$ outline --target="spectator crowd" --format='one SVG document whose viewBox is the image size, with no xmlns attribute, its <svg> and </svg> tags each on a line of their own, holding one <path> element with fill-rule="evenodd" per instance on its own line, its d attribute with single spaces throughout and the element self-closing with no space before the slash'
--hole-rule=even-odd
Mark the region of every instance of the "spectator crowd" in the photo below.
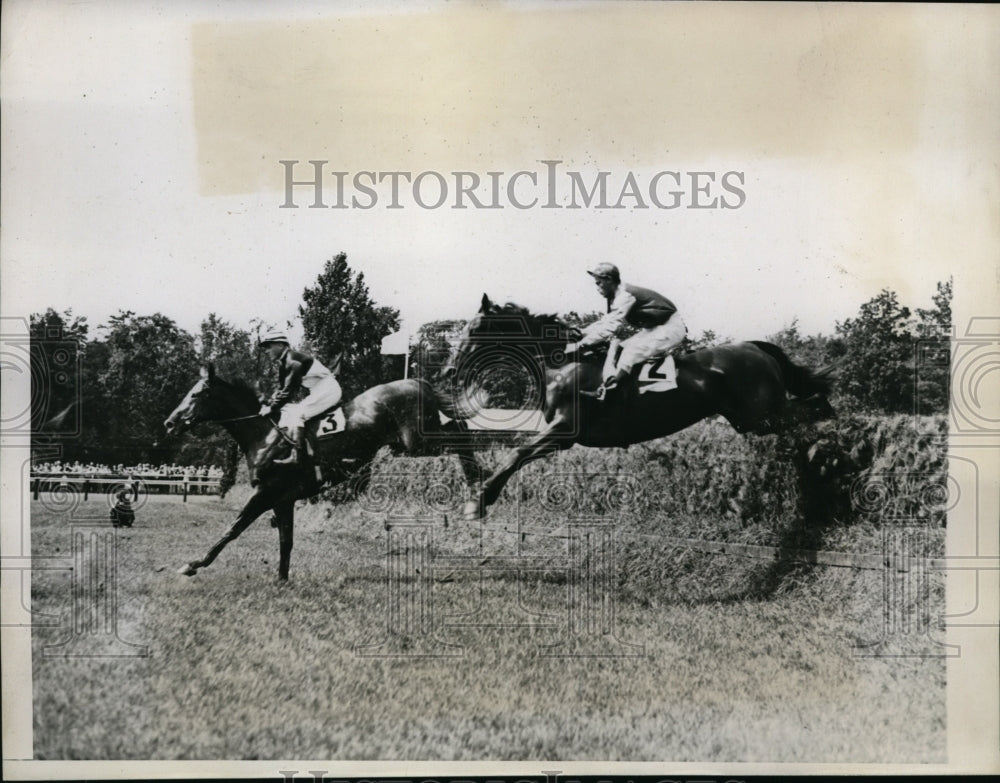
<svg viewBox="0 0 1000 783">
<path fill-rule="evenodd" d="M 113 466 L 91 463 L 52 461 L 33 465 L 32 474 L 40 477 L 55 476 L 66 476 L 90 478 L 128 478 L 154 480 L 159 479 L 222 479 L 224 470 L 216 466 L 164 464 L 158 466 L 146 463 L 130 466 L 119 464 Z"/>
</svg>

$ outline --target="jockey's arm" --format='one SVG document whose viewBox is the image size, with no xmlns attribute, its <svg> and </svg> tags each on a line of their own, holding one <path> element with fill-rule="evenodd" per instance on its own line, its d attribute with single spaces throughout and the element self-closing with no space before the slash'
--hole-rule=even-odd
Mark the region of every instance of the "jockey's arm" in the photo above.
<svg viewBox="0 0 1000 783">
<path fill-rule="evenodd" d="M 312 359 L 300 362 L 291 358 L 289 371 L 286 376 L 284 385 L 273 394 L 270 401 L 270 405 L 273 410 L 278 410 L 290 401 L 295 393 L 302 385 L 302 379 L 312 364 Z"/>
<path fill-rule="evenodd" d="M 609 342 L 610 340 L 626 322 L 626 317 L 636 301 L 634 296 L 621 287 L 612 303 L 611 310 L 604 316 L 583 329 L 581 339 L 575 345 L 569 346 L 573 350 Z"/>
</svg>

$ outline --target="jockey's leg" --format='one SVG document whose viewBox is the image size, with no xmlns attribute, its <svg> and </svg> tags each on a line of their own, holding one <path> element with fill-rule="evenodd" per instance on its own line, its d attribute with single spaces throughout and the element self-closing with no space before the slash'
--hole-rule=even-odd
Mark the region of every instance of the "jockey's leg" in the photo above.
<svg viewBox="0 0 1000 783">
<path fill-rule="evenodd" d="M 613 367 L 613 371 L 609 372 L 607 365 L 605 371 L 604 390 L 609 391 L 618 387 L 629 375 L 633 368 L 642 358 L 644 351 L 641 339 L 645 333 L 641 332 L 621 342 L 621 350 Z"/>
<path fill-rule="evenodd" d="M 303 422 L 296 422 L 294 426 L 289 427 L 289 434 L 293 441 L 293 446 L 288 457 L 274 460 L 273 464 L 287 465 L 296 464 L 300 461 L 300 457 L 304 455 L 305 447 L 305 439 L 306 429 Z"/>
<path fill-rule="evenodd" d="M 622 344 L 617 338 L 612 338 L 609 344 L 607 353 L 602 373 L 602 379 L 607 381 L 616 376 L 618 355 Z"/>
<path fill-rule="evenodd" d="M 621 353 L 617 362 L 615 376 L 605 381 L 605 389 L 611 389 L 619 385 L 629 375 L 633 368 L 657 356 L 666 356 L 682 342 L 686 334 L 686 327 L 679 315 L 675 314 L 667 323 L 648 329 L 643 330 L 623 341 Z"/>
<path fill-rule="evenodd" d="M 281 460 L 275 460 L 275 464 L 295 464 L 305 459 L 306 424 L 312 418 L 321 414 L 339 404 L 342 393 L 338 382 L 333 377 L 327 377 L 311 389 L 306 397 L 293 408 L 289 405 L 285 409 L 289 418 L 289 432 L 294 441 L 294 447 L 289 457 Z"/>
</svg>

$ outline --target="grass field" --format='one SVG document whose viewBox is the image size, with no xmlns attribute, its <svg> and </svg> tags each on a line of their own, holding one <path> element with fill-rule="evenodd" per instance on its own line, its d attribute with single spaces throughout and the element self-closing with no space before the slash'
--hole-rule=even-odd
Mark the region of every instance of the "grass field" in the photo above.
<svg viewBox="0 0 1000 783">
<path fill-rule="evenodd" d="M 175 568 L 206 551 L 232 520 L 246 489 L 238 487 L 228 499 L 152 497 L 138 512 L 136 527 L 118 534 L 117 582 L 119 633 L 124 640 L 149 646 L 148 658 L 75 658 L 46 656 L 42 649 L 67 637 L 72 595 L 69 571 L 42 571 L 33 575 L 33 609 L 63 616 L 61 628 L 35 628 L 33 636 L 35 758 L 43 759 L 569 759 L 670 761 L 941 762 L 945 760 L 945 660 L 934 657 L 859 657 L 853 646 L 881 638 L 883 574 L 824 567 L 782 569 L 757 561 L 698 554 L 657 543 L 657 534 L 684 535 L 707 527 L 670 515 L 613 514 L 614 550 L 572 551 L 566 538 L 518 537 L 502 530 L 518 524 L 559 532 L 573 519 L 571 510 L 501 501 L 484 527 L 431 519 L 432 557 L 422 563 L 417 539 L 396 539 L 389 559 L 385 515 L 367 503 L 298 505 L 290 583 L 277 584 L 277 534 L 263 517 L 195 578 L 179 576 Z M 70 558 L 70 519 L 49 502 L 32 503 L 32 547 L 35 554 Z M 432 598 L 428 636 L 389 633 L 392 617 L 421 596 Z M 860 524 L 827 538 L 841 551 L 877 551 L 880 531 Z M 614 605 L 613 635 L 581 631 L 579 606 L 608 610 Z M 760 540 L 755 531 L 719 518 L 716 531 L 722 539 Z M 943 586 L 934 582 L 919 609 L 932 618 L 942 609 Z M 90 499 L 76 514 L 103 517 L 105 501 Z M 447 657 L 380 657 L 372 653 L 457 653 Z M 576 657 L 550 657 L 545 646 L 556 643 Z M 403 569 L 392 593 L 387 575 Z"/>
</svg>

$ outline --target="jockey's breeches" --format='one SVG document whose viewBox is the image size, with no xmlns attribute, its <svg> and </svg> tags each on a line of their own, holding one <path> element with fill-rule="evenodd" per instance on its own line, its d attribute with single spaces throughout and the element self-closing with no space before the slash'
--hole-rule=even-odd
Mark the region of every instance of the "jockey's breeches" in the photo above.
<svg viewBox="0 0 1000 783">
<path fill-rule="evenodd" d="M 296 437 L 300 428 L 310 419 L 323 413 L 336 405 L 340 402 L 342 394 L 341 388 L 336 379 L 331 376 L 321 380 L 310 389 L 308 395 L 300 402 L 288 404 L 282 408 L 279 425 L 288 429 L 292 437 Z"/>
<path fill-rule="evenodd" d="M 644 329 L 622 341 L 620 354 L 616 364 L 616 369 L 629 371 L 637 365 L 658 356 L 665 356 L 682 342 L 687 332 L 686 326 L 679 314 L 675 313 L 666 323 L 649 329 Z"/>
</svg>

